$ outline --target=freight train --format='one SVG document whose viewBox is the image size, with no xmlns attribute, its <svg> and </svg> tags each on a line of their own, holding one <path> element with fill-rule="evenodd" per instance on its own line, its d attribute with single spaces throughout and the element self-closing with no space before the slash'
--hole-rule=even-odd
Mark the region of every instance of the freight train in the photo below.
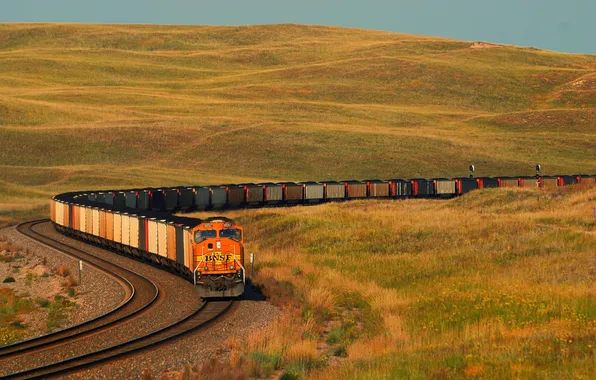
<svg viewBox="0 0 596 380">
<path fill-rule="evenodd" d="M 51 220 L 58 231 L 63 233 L 154 264 L 174 272 L 190 281 L 196 286 L 197 293 L 201 298 L 236 297 L 243 294 L 246 282 L 246 271 L 244 265 L 244 232 L 242 227 L 226 217 L 214 217 L 203 220 L 178 216 L 172 213 L 181 212 L 308 204 L 359 199 L 444 198 L 455 197 L 476 189 L 500 187 L 556 187 L 574 184 L 596 184 L 596 175 L 568 175 L 564 176 L 493 177 L 445 179 L 404 179 L 357 181 L 294 182 L 204 186 L 190 186 L 125 190 L 77 192 L 60 194 L 53 197 L 50 203 Z"/>
</svg>

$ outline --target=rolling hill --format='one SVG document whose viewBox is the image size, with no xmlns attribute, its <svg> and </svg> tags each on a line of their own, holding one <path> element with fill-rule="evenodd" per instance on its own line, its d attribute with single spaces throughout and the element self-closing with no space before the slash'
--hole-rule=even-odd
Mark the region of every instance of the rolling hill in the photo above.
<svg viewBox="0 0 596 380">
<path fill-rule="evenodd" d="M 1 24 L 0 33 L 0 223 L 11 223 L 45 213 L 48 195 L 71 189 L 245 182 L 243 181 L 453 176 L 464 175 L 469 162 L 475 162 L 479 175 L 532 174 L 534 163 L 539 161 L 548 173 L 596 172 L 596 56 L 561 54 L 531 49 L 373 31 L 318 26 L 280 25 L 239 27 L 118 25 Z"/>
</svg>

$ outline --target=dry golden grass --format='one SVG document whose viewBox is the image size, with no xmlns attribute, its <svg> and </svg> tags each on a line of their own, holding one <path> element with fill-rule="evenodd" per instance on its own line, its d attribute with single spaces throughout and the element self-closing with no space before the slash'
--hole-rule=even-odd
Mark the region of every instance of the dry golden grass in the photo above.
<svg viewBox="0 0 596 380">
<path fill-rule="evenodd" d="M 596 344 L 596 222 L 593 215 L 596 198 L 596 187 L 575 186 L 562 189 L 497 189 L 477 191 L 458 199 L 443 201 L 365 201 L 304 207 L 229 212 L 230 216 L 247 226 L 247 250 L 257 252 L 258 272 L 254 282 L 264 286 L 266 295 L 286 292 L 286 297 L 273 300 L 284 307 L 284 315 L 272 329 L 251 335 L 246 344 L 235 342 L 235 356 L 255 376 L 285 373 L 324 379 L 337 378 L 455 377 L 482 376 L 493 378 L 589 376 L 595 370 Z M 305 358 L 297 362 L 293 356 Z"/>
<path fill-rule="evenodd" d="M 540 162 L 549 173 L 596 172 L 593 80 L 596 69 L 595 56 L 564 54 L 507 46 L 475 50 L 471 42 L 401 34 L 319 26 L 281 25 L 234 27 L 107 25 L 0 24 L 0 221 L 2 225 L 47 215 L 47 198 L 56 193 L 70 190 L 267 181 L 459 176 L 465 174 L 469 162 L 474 161 L 482 175 L 532 174 L 534 162 Z"/>
</svg>

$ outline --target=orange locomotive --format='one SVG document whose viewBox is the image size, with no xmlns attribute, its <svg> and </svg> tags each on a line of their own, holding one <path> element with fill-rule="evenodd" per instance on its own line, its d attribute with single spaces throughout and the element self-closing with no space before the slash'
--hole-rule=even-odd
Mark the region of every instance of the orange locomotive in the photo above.
<svg viewBox="0 0 596 380">
<path fill-rule="evenodd" d="M 241 295 L 244 291 L 245 278 L 243 237 L 244 233 L 243 228 L 229 219 L 221 217 L 216 217 L 208 219 L 193 229 L 193 276 L 195 285 L 200 296 L 205 298 Z"/>
<path fill-rule="evenodd" d="M 176 216 L 144 210 L 100 204 L 96 201 L 88 201 L 87 194 L 65 193 L 53 197 L 50 203 L 51 219 L 56 229 L 63 233 L 122 253 L 137 259 L 149 262 L 176 273 L 194 283 L 198 295 L 204 298 L 237 297 L 244 293 L 246 274 L 244 267 L 243 228 L 230 219 L 223 217 L 214 217 L 203 220 Z"/>
</svg>

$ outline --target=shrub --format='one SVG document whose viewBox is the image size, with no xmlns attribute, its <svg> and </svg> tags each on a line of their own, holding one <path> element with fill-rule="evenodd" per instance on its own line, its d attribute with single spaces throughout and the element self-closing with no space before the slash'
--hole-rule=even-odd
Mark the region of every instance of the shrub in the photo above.
<svg viewBox="0 0 596 380">
<path fill-rule="evenodd" d="M 11 325 L 9 326 L 20 329 L 25 329 L 26 327 L 21 321 L 17 320 L 14 321 L 9 324 Z"/>
<path fill-rule="evenodd" d="M 50 301 L 44 298 L 38 298 L 36 301 L 40 307 L 45 308 L 49 307 L 50 303 Z"/>
<path fill-rule="evenodd" d="M 69 269 L 66 265 L 60 265 L 55 269 L 55 273 L 60 276 L 65 277 L 71 276 L 70 275 L 71 273 Z"/>
<path fill-rule="evenodd" d="M 11 276 L 6 277 L 3 281 L 3 283 L 13 283 L 17 281 Z"/>
<path fill-rule="evenodd" d="M 75 289 L 73 287 L 69 287 L 67 291 L 67 293 L 70 297 L 74 297 L 75 295 Z"/>
<path fill-rule="evenodd" d="M 68 288 L 79 285 L 78 284 L 78 283 L 72 276 L 68 276 L 65 281 L 64 286 Z"/>
</svg>

